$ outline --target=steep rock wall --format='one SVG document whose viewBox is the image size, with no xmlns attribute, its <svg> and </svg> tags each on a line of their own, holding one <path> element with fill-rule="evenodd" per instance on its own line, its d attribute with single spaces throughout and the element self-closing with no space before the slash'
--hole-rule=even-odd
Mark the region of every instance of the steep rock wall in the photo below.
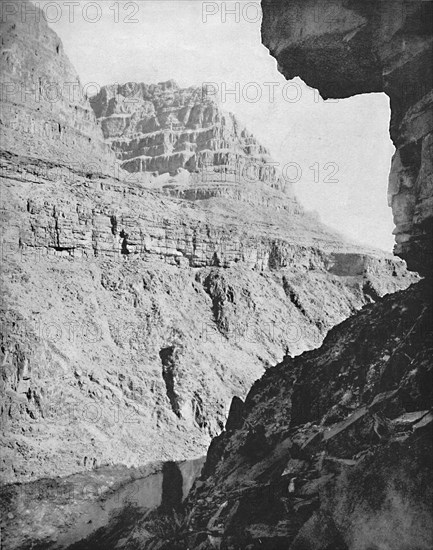
<svg viewBox="0 0 433 550">
<path fill-rule="evenodd" d="M 431 273 L 433 265 L 431 244 L 433 227 L 432 148 L 433 113 L 432 76 L 432 23 L 433 3 L 429 1 L 379 0 L 337 0 L 330 2 L 319 0 L 286 0 L 282 2 L 263 0 L 262 41 L 277 60 L 279 69 L 288 79 L 299 76 L 309 85 L 318 89 L 324 98 L 345 98 L 356 94 L 383 91 L 390 97 L 391 107 L 390 135 L 397 150 L 392 161 L 388 192 L 389 202 L 394 215 L 396 242 L 395 253 L 406 259 L 410 268 L 425 273 Z"/>
<path fill-rule="evenodd" d="M 402 292 L 389 296 L 367 307 L 330 331 L 321 348 L 282 363 L 270 369 L 254 384 L 245 401 L 235 400 L 232 405 L 225 432 L 212 441 L 200 480 L 196 483 L 187 502 L 182 533 L 188 533 L 178 547 L 205 550 L 225 548 L 312 550 L 368 550 L 375 548 L 428 550 L 433 544 L 430 508 L 433 487 L 432 450 L 432 293 L 427 281 L 423 281 Z M 161 536 L 161 549 L 172 547 Z"/>
<path fill-rule="evenodd" d="M 101 129 L 96 123 L 95 116 L 86 97 L 86 91 L 64 51 L 62 41 L 46 22 L 42 10 L 27 0 L 19 0 L 12 3 L 2 3 L 0 23 L 1 41 L 0 63 L 1 81 L 1 143 L 3 149 L 48 160 L 56 159 L 83 171 L 99 171 L 114 174 L 116 159 L 109 146 L 105 143 Z"/>
<path fill-rule="evenodd" d="M 263 181 L 239 182 L 208 193 L 201 181 L 189 194 L 174 188 L 169 196 L 149 190 L 139 180 L 107 176 L 103 161 L 106 150 L 100 130 L 86 100 L 33 100 L 33 90 L 29 101 L 7 94 L 2 104 L 5 113 L 15 112 L 21 121 L 30 113 L 39 121 L 52 120 L 61 127 L 54 141 L 37 132 L 26 134 L 23 143 L 8 114 L 2 118 L 1 130 L 6 138 L 1 156 L 3 285 L 2 320 L 2 439 L 5 450 L 1 457 L 4 481 L 15 481 L 90 470 L 102 463 L 136 465 L 155 460 L 187 459 L 203 453 L 211 437 L 222 430 L 233 395 L 245 396 L 252 382 L 286 353 L 294 355 L 318 346 L 330 328 L 382 294 L 405 288 L 417 278 L 407 272 L 402 262 L 348 243 L 300 208 L 291 192 Z M 77 79 L 57 37 L 43 21 L 14 11 L 4 23 L 2 61 L 6 78 L 43 89 L 46 81 L 60 84 Z M 265 151 L 231 117 L 224 127 L 219 109 L 206 102 L 186 119 L 203 130 L 207 115 L 218 132 L 227 133 L 228 150 L 265 162 Z M 163 107 L 178 118 L 185 92 L 170 83 L 158 88 Z M 111 101 L 102 103 L 106 115 L 121 108 Z M 90 167 L 75 165 L 90 158 L 98 160 Z M 118 130 L 128 137 L 128 125 Z M 136 122 L 146 120 L 139 111 Z"/>
<path fill-rule="evenodd" d="M 265 181 L 270 185 L 279 185 L 277 172 L 272 162 L 269 151 L 230 113 L 223 111 L 205 87 L 181 89 L 173 80 L 157 84 L 130 83 L 103 87 L 99 93 L 91 99 L 91 104 L 102 127 L 105 138 L 117 155 L 124 169 L 130 172 L 151 172 L 176 174 L 182 168 L 193 174 L 199 173 L 202 183 L 218 181 L 234 184 L 243 181 Z"/>
<path fill-rule="evenodd" d="M 271 364 L 281 359 L 287 345 L 292 355 L 318 346 L 329 328 L 378 296 L 405 287 L 417 278 L 407 272 L 402 261 L 351 246 L 305 216 L 289 216 L 285 208 L 242 203 L 242 217 L 229 199 L 214 198 L 194 203 L 157 194 L 112 178 L 60 170 L 58 166 L 7 154 L 2 158 L 2 182 L 4 205 L 1 224 L 3 270 L 2 344 L 3 440 L 2 467 L 4 481 L 27 480 L 54 474 L 65 475 L 105 463 L 142 464 L 156 459 L 186 459 L 204 452 L 211 437 L 222 430 L 233 394 L 244 397 L 251 383 Z"/>
</svg>

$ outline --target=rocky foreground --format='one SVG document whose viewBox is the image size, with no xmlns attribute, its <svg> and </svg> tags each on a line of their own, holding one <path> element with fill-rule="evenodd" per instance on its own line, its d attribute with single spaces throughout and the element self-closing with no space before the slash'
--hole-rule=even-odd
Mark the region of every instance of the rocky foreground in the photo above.
<svg viewBox="0 0 433 550">
<path fill-rule="evenodd" d="M 189 542 L 179 548 L 229 548 L 304 549 L 395 548 L 426 549 L 432 546 L 433 523 L 431 518 L 432 482 L 432 325 L 431 288 L 423 281 L 407 290 L 385 298 L 331 330 L 321 348 L 273 367 L 252 387 L 245 402 L 234 400 L 224 433 L 213 441 L 201 476 L 188 500 L 184 536 Z"/>
<path fill-rule="evenodd" d="M 432 394 L 432 292 L 429 283 L 421 282 L 404 291 L 388 296 L 369 306 L 331 330 L 320 348 L 286 360 L 269 370 L 254 384 L 245 401 L 235 398 L 223 433 L 212 441 L 202 473 L 185 502 L 183 518 L 159 542 L 159 546 L 153 546 L 154 522 L 147 517 L 138 524 L 123 547 L 130 549 L 148 548 L 209 550 L 214 548 L 284 550 L 327 549 L 338 550 L 378 548 L 426 550 L 432 547 L 433 520 L 431 516 L 433 464 L 431 460 L 433 417 L 431 410 Z"/>
</svg>

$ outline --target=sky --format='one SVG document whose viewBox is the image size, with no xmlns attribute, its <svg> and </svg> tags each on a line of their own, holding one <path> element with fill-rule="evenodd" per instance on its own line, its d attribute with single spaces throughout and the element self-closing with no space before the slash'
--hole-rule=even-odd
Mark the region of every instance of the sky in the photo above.
<svg viewBox="0 0 433 550">
<path fill-rule="evenodd" d="M 109 0 L 89 1 L 43 0 L 35 3 L 42 7 L 50 25 L 62 39 L 66 52 L 76 69 L 83 84 L 94 82 L 98 86 L 115 83 L 134 82 L 155 83 L 173 79 L 182 87 L 210 83 L 208 89 L 217 92 L 224 109 L 234 112 L 260 142 L 267 146 L 287 177 L 296 182 L 292 187 L 306 209 L 318 212 L 322 221 L 355 241 L 391 251 L 394 243 L 392 215 L 386 196 L 389 168 L 394 149 L 388 131 L 390 113 L 388 97 L 383 94 L 367 94 L 343 100 L 323 101 L 315 90 L 308 87 L 299 79 L 288 81 L 278 72 L 276 62 L 261 43 L 260 31 L 261 17 L 259 2 L 249 1 L 206 2 L 199 0 Z"/>
</svg>

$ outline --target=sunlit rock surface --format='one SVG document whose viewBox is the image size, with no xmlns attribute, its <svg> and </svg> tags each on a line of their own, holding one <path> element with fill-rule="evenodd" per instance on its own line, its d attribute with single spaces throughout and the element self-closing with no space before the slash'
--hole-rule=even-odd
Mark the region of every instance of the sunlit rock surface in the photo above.
<svg viewBox="0 0 433 550">
<path fill-rule="evenodd" d="M 95 122 L 95 116 L 86 97 L 86 90 L 66 55 L 60 38 L 47 24 L 41 11 L 31 2 L 20 0 L 16 2 L 4 3 L 1 7 L 0 29 L 2 37 L 0 63 L 1 81 L 1 145 L 3 149 L 47 160 L 56 160 L 83 172 L 97 170 L 114 174 L 116 159 L 109 147 L 104 141 L 102 132 Z"/>
</svg>

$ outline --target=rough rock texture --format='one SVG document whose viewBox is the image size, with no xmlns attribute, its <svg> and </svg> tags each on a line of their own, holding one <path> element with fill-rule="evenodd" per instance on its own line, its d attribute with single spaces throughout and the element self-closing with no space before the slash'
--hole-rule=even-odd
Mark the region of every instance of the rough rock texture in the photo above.
<svg viewBox="0 0 433 550">
<path fill-rule="evenodd" d="M 205 171 L 209 179 L 217 173 L 220 179 L 236 182 L 244 175 L 261 181 L 276 182 L 276 169 L 266 162 L 270 160 L 270 154 L 232 114 L 222 111 L 214 98 L 205 87 L 180 89 L 174 81 L 156 84 L 131 83 L 103 87 L 99 93 L 91 99 L 91 104 L 104 132 L 104 136 L 122 162 L 122 166 L 130 172 L 156 171 L 160 174 L 168 172 L 173 174 L 181 168 L 186 168 L 189 172 Z"/>
<path fill-rule="evenodd" d="M 282 2 L 263 0 L 262 41 L 277 60 L 280 71 L 288 78 L 299 76 L 308 84 L 318 89 L 324 98 L 343 98 L 362 93 L 383 91 L 390 97 L 391 111 L 390 134 L 397 150 L 392 161 L 388 193 L 394 216 L 396 241 L 395 253 L 407 260 L 409 268 L 425 273 L 432 271 L 433 194 L 432 179 L 433 100 L 432 85 L 432 40 L 433 5 L 432 1 L 376 0 L 337 0 L 330 2 L 319 0 L 286 0 Z"/>
<path fill-rule="evenodd" d="M 71 166 L 60 134 L 50 154 L 51 162 L 44 159 L 48 141 L 41 143 L 36 132 L 24 144 L 6 140 L 6 146 L 16 150 L 2 152 L 3 208 L 2 213 L 3 267 L 2 387 L 6 397 L 2 402 L 3 433 L 6 450 L 2 454 L 3 480 L 29 480 L 46 475 L 65 475 L 104 463 L 138 465 L 148 461 L 192 458 L 204 452 L 210 438 L 222 430 L 233 395 L 245 396 L 252 382 L 286 353 L 295 354 L 318 346 L 328 329 L 380 295 L 403 288 L 416 279 L 401 262 L 347 243 L 301 209 L 292 195 L 263 181 L 237 183 L 238 194 L 223 193 L 192 201 L 147 191 L 142 184 Z M 5 22 L 2 57 L 15 81 L 27 80 L 32 62 L 40 74 L 48 73 L 53 82 L 76 77 L 57 38 L 43 21 L 28 17 L 24 26 L 19 11 Z M 98 136 L 100 132 L 86 102 L 80 105 L 60 101 L 49 112 L 64 125 L 66 135 L 80 136 L 69 154 L 97 155 L 96 144 L 83 147 L 79 113 L 86 113 L 85 136 Z M 236 154 L 239 141 L 244 155 L 263 152 L 250 136 L 251 151 L 245 150 L 246 130 L 228 142 Z M 171 85 L 151 89 L 160 90 L 168 110 L 178 90 Z M 13 107 L 23 120 L 36 105 L 19 102 Z M 219 110 L 205 103 L 204 112 L 219 118 Z M 39 104 L 41 119 L 49 114 L 45 103 Z M 14 134 L 7 122 L 1 125 L 7 136 Z"/>
<path fill-rule="evenodd" d="M 398 550 L 427 550 L 433 546 L 433 527 L 431 505 L 433 495 L 432 438 L 433 416 L 431 412 L 433 381 L 432 297 L 429 283 L 423 281 L 404 291 L 388 296 L 364 309 L 329 332 L 321 348 L 284 361 L 266 372 L 253 386 L 244 403 L 233 406 L 224 432 L 212 442 L 202 474 L 188 499 L 182 528 L 178 533 L 177 546 L 172 542 L 160 548 L 219 549 L 364 550 L 379 548 Z"/>
<path fill-rule="evenodd" d="M 114 174 L 116 159 L 109 147 L 105 142 L 101 129 L 96 125 L 94 114 L 86 97 L 86 90 L 82 85 L 76 72 L 65 53 L 61 40 L 47 24 L 40 9 L 28 1 L 20 0 L 16 2 L 2 3 L 0 22 L 1 44 L 0 66 L 1 106 L 0 116 L 1 124 L 1 143 L 3 149 L 49 160 L 54 159 L 87 172 L 96 170 Z"/>
<path fill-rule="evenodd" d="M 72 544 L 77 533 L 68 532 L 70 522 L 88 512 L 95 526 L 105 526 L 112 503 L 97 502 L 100 512 L 80 499 L 61 505 L 61 496 L 48 503 L 44 495 L 35 498 L 41 478 L 51 478 L 78 475 L 77 486 L 101 476 L 103 486 L 113 464 L 140 466 L 153 461 L 167 461 L 168 478 L 176 481 L 173 493 L 168 482 L 156 491 L 171 512 L 179 509 L 179 475 L 171 462 L 203 455 L 211 437 L 222 431 L 234 395 L 243 400 L 251 384 L 270 366 L 287 356 L 317 347 L 330 328 L 382 295 L 407 287 L 418 278 L 407 272 L 403 261 L 346 242 L 300 208 L 292 192 L 265 178 L 220 183 L 215 174 L 230 172 L 222 144 L 212 144 L 213 188 L 207 191 L 202 169 L 191 188 L 192 165 L 177 166 L 170 149 L 155 176 L 137 172 L 143 179 L 110 177 L 109 163 L 101 168 L 106 152 L 100 129 L 86 101 L 30 102 L 5 96 L 2 114 L 2 209 L 1 213 L 3 298 L 1 306 L 2 482 L 22 484 L 3 486 L 3 493 L 14 504 L 2 527 L 17 548 L 42 541 Z M 76 77 L 56 38 L 43 21 L 23 24 L 18 15 L 12 15 L 3 28 L 2 63 L 15 83 L 30 78 L 29 66 L 36 62 L 36 73 L 57 80 Z M 258 158 L 264 166 L 267 153 L 230 118 L 224 126 L 218 108 L 207 106 L 215 120 L 210 131 L 226 141 L 235 158 Z M 60 131 L 52 140 L 39 132 L 43 120 L 58 122 Z M 235 400 L 230 430 L 240 426 L 240 402 Z M 198 165 L 205 155 L 198 145 L 208 130 L 198 127 L 196 139 Z M 174 87 L 168 85 L 163 99 L 172 114 L 171 98 Z M 20 141 L 19 128 L 31 128 L 29 112 L 35 128 Z M 125 532 L 108 532 L 100 548 Z M 82 536 L 95 535 L 93 528 L 86 524 Z M 15 498 L 18 486 L 30 501 Z M 29 508 L 38 508 L 37 517 L 27 517 Z M 119 126 L 122 140 L 130 127 Z M 142 530 L 130 544 L 140 544 Z M 89 157 L 96 159 L 97 165 L 85 165 Z M 154 149 L 149 156 L 165 156 Z M 254 449 L 254 433 L 247 447 Z"/>
<path fill-rule="evenodd" d="M 99 175 L 89 177 L 62 169 L 62 177 L 55 166 L 4 153 L 2 182 L 4 205 L 2 213 L 3 257 L 2 351 L 4 399 L 2 403 L 4 446 L 2 458 L 4 480 L 27 480 L 54 473 L 64 475 L 103 463 L 142 464 L 151 460 L 192 458 L 205 451 L 209 438 L 222 430 L 233 394 L 244 397 L 252 382 L 270 365 L 281 359 L 287 345 L 292 355 L 318 346 L 329 328 L 384 293 L 405 287 L 417 278 L 406 272 L 403 261 L 369 254 L 345 244 L 306 218 L 242 203 L 242 218 L 230 199 L 215 198 L 192 202 L 166 197 Z M 275 226 L 260 222 L 272 216 Z"/>
</svg>

